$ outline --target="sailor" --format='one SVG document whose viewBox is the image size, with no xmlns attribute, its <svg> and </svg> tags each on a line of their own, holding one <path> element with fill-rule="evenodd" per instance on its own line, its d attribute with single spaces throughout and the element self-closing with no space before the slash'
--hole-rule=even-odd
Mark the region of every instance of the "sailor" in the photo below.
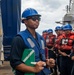
<svg viewBox="0 0 74 75">
<path fill-rule="evenodd" d="M 53 46 L 54 48 L 54 44 L 56 36 L 56 35 L 53 34 L 53 30 L 52 29 L 48 29 L 48 34 L 46 38 L 46 45 L 48 48 L 48 57 L 51 58 L 53 58 L 56 62 L 56 56 Z M 57 75 L 57 68 L 55 64 L 54 68 L 51 68 L 52 73 L 55 75 Z M 54 71 L 53 72 L 53 70 L 54 70 Z"/>
<path fill-rule="evenodd" d="M 70 55 L 71 60 L 73 60 L 73 66 L 71 71 L 71 75 L 74 75 L 74 40 L 73 42 L 73 50 Z"/>
<path fill-rule="evenodd" d="M 74 35 L 72 33 L 71 35 L 72 26 L 69 24 L 68 24 L 64 26 L 63 29 L 65 34 L 62 35 L 58 38 L 60 39 L 59 42 L 60 40 L 59 46 L 60 44 L 59 49 L 59 51 L 58 49 L 60 56 L 61 54 L 61 59 L 62 57 L 61 62 L 60 71 L 61 75 L 71 75 L 71 70 L 73 65 L 73 61 L 70 59 L 70 55 L 71 51 L 73 48 L 73 47 L 72 43 L 74 39 Z"/>
<path fill-rule="evenodd" d="M 42 35 L 45 40 L 46 40 L 47 34 L 48 34 L 48 30 L 43 30 Z"/>
<path fill-rule="evenodd" d="M 74 41 L 73 39 L 72 46 L 73 44 L 72 50 L 70 56 L 71 60 L 73 60 L 73 64 L 71 72 L 71 75 L 74 75 Z M 70 34 L 74 36 L 74 32 L 70 32 L 72 33 Z"/>
<path fill-rule="evenodd" d="M 62 33 L 62 27 L 64 26 L 56 26 L 55 29 L 55 31 L 57 35 L 57 37 L 61 35 Z"/>
<path fill-rule="evenodd" d="M 54 52 L 53 48 L 55 39 L 57 37 L 53 34 L 53 30 L 51 29 L 49 29 L 48 32 L 48 34 L 46 38 L 46 46 L 48 47 L 49 51 L 49 58 L 54 58 L 55 59 L 56 58 Z"/>
<path fill-rule="evenodd" d="M 50 67 L 54 67 L 55 63 L 55 60 L 51 58 L 50 59 L 46 59 L 45 56 L 45 45 L 43 37 L 38 33 L 35 31 L 38 27 L 40 22 L 41 16 L 35 9 L 31 8 L 27 8 L 22 14 L 22 23 L 24 23 L 26 27 L 27 28 L 23 31 L 19 32 L 15 38 L 13 39 L 10 55 L 10 65 L 11 65 L 14 70 L 15 68 L 15 75 L 24 75 L 26 73 L 34 73 L 36 75 L 46 75 L 50 74 L 49 66 Z M 21 59 L 22 57 L 22 55 L 24 51 L 24 49 L 33 49 L 35 53 L 35 62 L 37 62 L 34 67 L 29 66 L 25 64 L 24 63 Z M 45 63 L 46 65 L 44 68 Z"/>
<path fill-rule="evenodd" d="M 60 62 L 61 56 L 58 52 L 59 46 L 58 42 L 59 44 L 59 37 L 64 33 L 63 29 L 63 25 L 61 26 L 56 26 L 55 29 L 56 37 L 55 41 L 54 48 L 56 55 L 57 59 L 56 57 L 57 60 L 56 60 L 59 73 L 60 73 Z"/>
</svg>

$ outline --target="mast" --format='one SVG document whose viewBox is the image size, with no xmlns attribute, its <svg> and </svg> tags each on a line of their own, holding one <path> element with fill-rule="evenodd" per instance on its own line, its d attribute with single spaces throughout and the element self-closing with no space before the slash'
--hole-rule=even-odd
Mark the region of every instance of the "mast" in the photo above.
<svg viewBox="0 0 74 75">
<path fill-rule="evenodd" d="M 70 0 L 69 3 L 69 4 L 67 8 L 67 13 L 64 15 L 63 20 L 63 24 L 67 24 L 66 23 L 73 25 L 72 26 L 74 32 L 74 0 Z"/>
</svg>

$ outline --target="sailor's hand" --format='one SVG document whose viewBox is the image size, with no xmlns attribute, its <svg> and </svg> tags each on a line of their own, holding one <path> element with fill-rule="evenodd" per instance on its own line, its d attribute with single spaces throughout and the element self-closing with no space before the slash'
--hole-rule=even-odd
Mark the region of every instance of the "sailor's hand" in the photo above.
<svg viewBox="0 0 74 75">
<path fill-rule="evenodd" d="M 69 57 L 70 57 L 70 55 L 66 55 Z"/>
<path fill-rule="evenodd" d="M 51 68 L 55 66 L 55 60 L 52 58 L 48 59 L 46 59 L 46 63 L 47 67 L 51 67 Z"/>
<path fill-rule="evenodd" d="M 63 52 L 60 50 L 58 50 L 59 54 L 61 54 L 63 56 L 69 56 L 64 52 Z"/>
<path fill-rule="evenodd" d="M 73 56 L 71 58 L 74 62 L 74 56 Z"/>
<path fill-rule="evenodd" d="M 42 61 L 38 61 L 40 62 L 37 62 L 34 68 L 35 72 L 36 73 L 37 73 L 44 69 L 44 66 L 46 63 Z"/>
</svg>

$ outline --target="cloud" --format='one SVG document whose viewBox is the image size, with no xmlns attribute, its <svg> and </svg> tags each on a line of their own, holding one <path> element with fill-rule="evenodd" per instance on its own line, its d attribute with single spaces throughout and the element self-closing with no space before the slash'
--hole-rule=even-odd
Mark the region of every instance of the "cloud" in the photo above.
<svg viewBox="0 0 74 75">
<path fill-rule="evenodd" d="M 24 9 L 25 9 L 29 7 L 31 7 L 37 10 L 39 13 L 39 14 L 43 15 L 41 17 L 41 21 L 38 29 L 36 30 L 41 34 L 43 30 L 51 28 L 54 30 L 57 25 L 55 22 L 55 21 L 62 20 L 62 17 L 65 15 L 66 11 L 64 10 L 66 6 L 68 3 L 68 1 L 66 0 L 57 0 L 59 1 L 55 0 L 46 0 L 48 1 L 44 0 L 22 0 L 22 6 L 21 10 L 23 13 Z M 22 24 L 21 26 L 21 30 L 24 30 L 25 29 L 25 25 Z"/>
</svg>

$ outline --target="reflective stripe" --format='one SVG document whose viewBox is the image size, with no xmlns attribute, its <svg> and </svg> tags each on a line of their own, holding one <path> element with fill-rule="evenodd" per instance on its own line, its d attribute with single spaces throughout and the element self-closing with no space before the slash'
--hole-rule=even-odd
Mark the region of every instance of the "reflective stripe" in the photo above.
<svg viewBox="0 0 74 75">
<path fill-rule="evenodd" d="M 29 59 L 28 58 L 34 53 L 34 50 L 32 50 L 26 57 L 23 61 L 23 62 L 27 62 L 25 61 Z"/>
<path fill-rule="evenodd" d="M 32 48 L 35 46 L 35 45 L 31 39 L 29 37 L 27 40 Z"/>
<path fill-rule="evenodd" d="M 68 39 L 62 39 L 62 44 L 68 44 Z"/>
<path fill-rule="evenodd" d="M 44 42 L 45 41 L 41 40 L 42 48 L 43 49 L 45 49 Z"/>
</svg>

